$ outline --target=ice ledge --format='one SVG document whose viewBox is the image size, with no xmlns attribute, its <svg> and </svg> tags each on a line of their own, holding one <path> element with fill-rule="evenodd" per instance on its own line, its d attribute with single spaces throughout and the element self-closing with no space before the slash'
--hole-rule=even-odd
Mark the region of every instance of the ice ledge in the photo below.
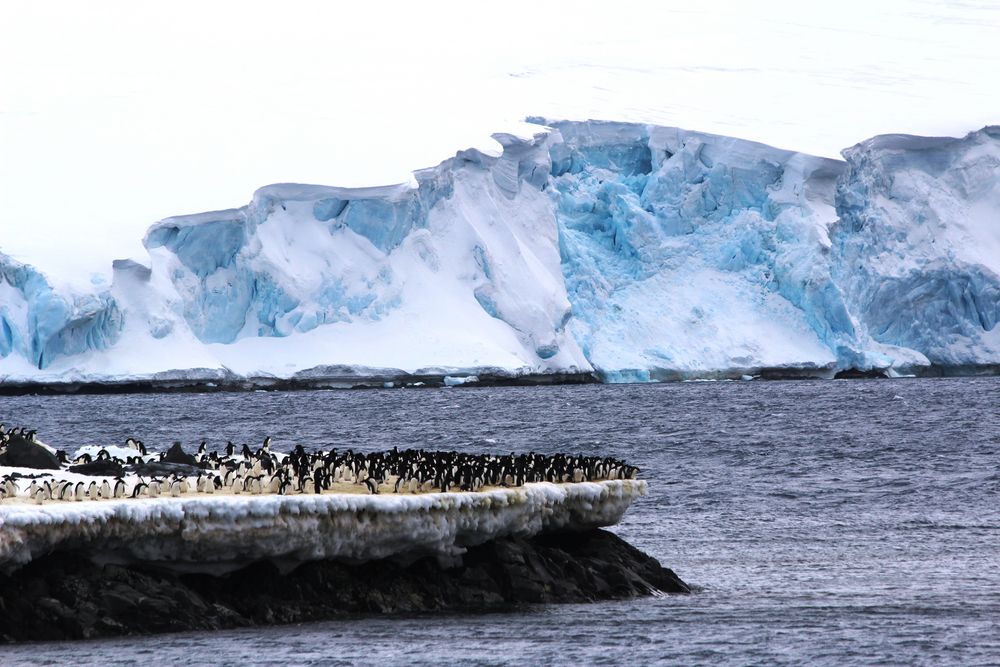
<svg viewBox="0 0 1000 667">
<path fill-rule="evenodd" d="M 647 493 L 647 483 L 641 480 L 615 480 L 569 484 L 533 483 L 516 488 L 470 493 L 437 493 L 417 495 L 349 495 L 171 498 L 0 506 L 0 568 L 11 570 L 53 551 L 81 550 L 98 560 L 154 562 L 176 566 L 239 565 L 262 559 L 301 561 L 337 559 L 359 562 L 409 554 L 456 555 L 465 548 L 508 535 L 526 537 L 557 530 L 584 530 L 616 524 L 635 498 Z"/>
</svg>

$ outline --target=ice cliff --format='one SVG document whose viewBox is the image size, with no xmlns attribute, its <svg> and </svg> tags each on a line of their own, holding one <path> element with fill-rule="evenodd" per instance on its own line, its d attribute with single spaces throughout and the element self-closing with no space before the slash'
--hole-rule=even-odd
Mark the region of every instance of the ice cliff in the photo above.
<svg viewBox="0 0 1000 667">
<path fill-rule="evenodd" d="M 996 371 L 1000 362 L 1000 127 L 988 127 L 960 139 L 881 135 L 843 151 L 845 161 L 829 160 L 728 137 L 640 124 L 533 120 L 537 130 L 528 136 L 496 135 L 496 151 L 464 150 L 433 168 L 416 171 L 412 183 L 364 189 L 282 184 L 263 187 L 243 208 L 166 219 L 151 226 L 144 240 L 148 255 L 115 262 L 113 283 L 82 292 L 52 286 L 43 266 L 30 266 L 0 252 L 0 379 L 10 382 L 47 382 L 493 374 L 510 376 L 592 372 L 605 381 L 737 376 L 769 372 L 824 376 L 846 369 L 907 373 Z"/>
<path fill-rule="evenodd" d="M 360 561 L 415 554 L 455 555 L 465 548 L 504 536 L 531 536 L 550 531 L 588 529 L 616 524 L 635 498 L 646 493 L 646 482 L 639 479 L 566 484 L 532 483 L 519 488 L 467 493 L 432 493 L 413 496 L 383 495 L 270 496 L 249 498 L 245 496 L 140 499 L 41 505 L 6 503 L 0 517 L 0 569 L 11 569 L 55 550 L 81 550 L 101 558 L 124 561 L 169 562 L 178 567 L 231 566 L 265 558 L 305 561 L 333 558 Z"/>
</svg>

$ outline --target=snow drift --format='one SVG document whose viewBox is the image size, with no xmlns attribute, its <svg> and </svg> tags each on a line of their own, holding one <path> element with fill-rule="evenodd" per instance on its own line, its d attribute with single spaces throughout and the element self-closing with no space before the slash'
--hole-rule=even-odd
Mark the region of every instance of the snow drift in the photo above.
<svg viewBox="0 0 1000 667">
<path fill-rule="evenodd" d="M 166 219 L 151 226 L 144 241 L 148 256 L 116 261 L 111 286 L 96 281 L 92 291 L 50 285 L 43 266 L 29 266 L 0 253 L 0 378 L 8 382 L 202 381 L 443 376 L 591 373 L 606 381 L 732 376 L 765 372 L 825 376 L 847 369 L 911 372 L 966 372 L 999 367 L 1000 351 L 1000 127 L 988 127 L 960 139 L 879 136 L 844 151 L 845 161 L 825 159 L 737 139 L 673 128 L 610 122 L 554 122 L 532 118 L 538 130 L 530 136 L 496 135 L 497 151 L 466 150 L 400 185 L 355 189 L 291 184 L 264 186 L 243 208 Z"/>
<path fill-rule="evenodd" d="M 616 524 L 633 500 L 646 492 L 646 482 L 637 479 L 567 484 L 533 483 L 516 488 L 470 493 L 431 493 L 412 496 L 382 495 L 227 496 L 54 503 L 41 505 L 5 504 L 0 509 L 0 567 L 13 568 L 55 550 L 82 550 L 97 559 L 154 562 L 192 569 L 236 567 L 251 561 L 269 558 L 295 562 L 334 558 L 361 562 L 398 555 L 433 554 L 446 557 L 462 553 L 463 548 L 504 536 L 530 536 L 554 530 L 581 530 Z"/>
</svg>

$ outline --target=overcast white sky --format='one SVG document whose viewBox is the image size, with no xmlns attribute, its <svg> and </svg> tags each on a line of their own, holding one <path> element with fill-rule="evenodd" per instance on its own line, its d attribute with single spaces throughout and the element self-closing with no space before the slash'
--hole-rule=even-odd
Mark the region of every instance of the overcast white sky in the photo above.
<svg viewBox="0 0 1000 667">
<path fill-rule="evenodd" d="M 907 0 L 630 2 L 389 2 L 339 3 L 284 0 L 280 2 L 0 0 L 0 250 L 49 268 L 107 271 L 113 256 L 142 256 L 141 237 L 150 223 L 170 215 L 243 205 L 257 187 L 278 181 L 354 185 L 403 181 L 412 169 L 432 165 L 529 115 L 644 121 L 728 134 L 828 156 L 874 133 L 960 134 L 1000 120 L 1000 2 Z"/>
</svg>

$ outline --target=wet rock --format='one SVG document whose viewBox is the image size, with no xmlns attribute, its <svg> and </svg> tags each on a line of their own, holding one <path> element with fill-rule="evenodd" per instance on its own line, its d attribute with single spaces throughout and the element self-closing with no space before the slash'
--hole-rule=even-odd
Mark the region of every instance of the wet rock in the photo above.
<svg viewBox="0 0 1000 667">
<path fill-rule="evenodd" d="M 550 534 L 531 538 L 503 538 L 470 549 L 457 564 L 447 568 L 431 557 L 404 563 L 386 559 L 358 565 L 334 561 L 305 562 L 284 575 L 272 562 L 259 562 L 223 576 L 180 574 L 146 565 L 96 565 L 80 554 L 56 553 L 37 560 L 18 571 L 0 576 L 0 608 L 6 623 L 0 626 L 0 641 L 47 640 L 224 628 L 324 620 L 351 614 L 390 614 L 447 611 L 496 611 L 527 603 L 583 602 L 644 596 L 658 592 L 685 593 L 690 590 L 673 572 L 609 532 L 598 530 L 579 533 Z"/>
<path fill-rule="evenodd" d="M 56 456 L 46 448 L 19 435 L 12 437 L 6 445 L 4 452 L 0 456 L 0 466 L 42 469 L 60 469 L 60 463 Z"/>
<path fill-rule="evenodd" d="M 68 468 L 69 472 L 92 476 L 112 477 L 116 477 L 124 475 L 124 467 L 121 465 L 110 460 L 102 460 L 83 464 L 73 465 Z"/>
</svg>

